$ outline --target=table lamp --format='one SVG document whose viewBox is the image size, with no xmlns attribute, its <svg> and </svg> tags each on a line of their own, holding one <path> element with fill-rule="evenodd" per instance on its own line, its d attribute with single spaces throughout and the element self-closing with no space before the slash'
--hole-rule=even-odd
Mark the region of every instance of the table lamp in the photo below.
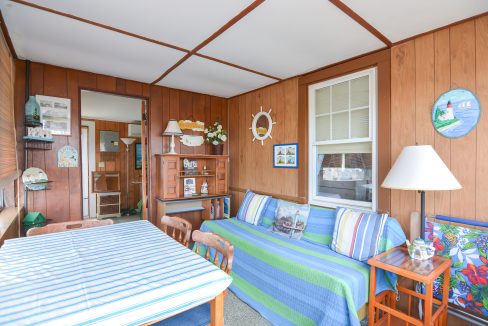
<svg viewBox="0 0 488 326">
<path fill-rule="evenodd" d="M 421 222 L 421 237 L 425 240 L 425 191 L 436 191 L 461 189 L 461 186 L 449 169 L 435 151 L 432 146 L 428 145 L 405 146 L 380 187 L 401 190 L 414 190 L 419 192 L 421 197 L 421 210 L 420 214 Z"/>
<path fill-rule="evenodd" d="M 167 154 L 177 154 L 175 151 L 175 146 L 174 135 L 179 136 L 184 134 L 182 132 L 177 121 L 173 119 L 170 119 L 164 132 L 163 133 L 164 136 L 171 136 L 170 150 Z"/>
</svg>

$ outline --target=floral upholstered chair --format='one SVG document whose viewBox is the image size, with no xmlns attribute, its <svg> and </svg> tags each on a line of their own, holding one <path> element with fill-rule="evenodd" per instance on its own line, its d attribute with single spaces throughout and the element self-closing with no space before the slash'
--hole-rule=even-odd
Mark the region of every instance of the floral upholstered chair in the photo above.
<svg viewBox="0 0 488 326">
<path fill-rule="evenodd" d="M 434 243 L 437 255 L 450 258 L 452 262 L 449 295 L 449 302 L 481 316 L 488 317 L 488 261 L 487 257 L 488 247 L 488 231 L 448 224 L 444 222 L 435 221 L 426 223 L 426 237 Z M 442 297 L 442 276 L 434 282 L 434 295 L 438 298 Z"/>
</svg>

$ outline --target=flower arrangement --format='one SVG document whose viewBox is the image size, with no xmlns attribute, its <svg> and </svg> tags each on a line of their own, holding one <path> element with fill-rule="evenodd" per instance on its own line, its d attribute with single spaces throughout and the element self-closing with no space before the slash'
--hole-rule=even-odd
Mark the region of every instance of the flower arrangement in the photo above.
<svg viewBox="0 0 488 326">
<path fill-rule="evenodd" d="M 218 145 L 224 143 L 227 139 L 227 131 L 222 129 L 222 124 L 218 121 L 213 124 L 212 123 L 209 127 L 205 128 L 204 132 L 206 136 L 205 140 L 209 143 L 213 145 Z"/>
</svg>

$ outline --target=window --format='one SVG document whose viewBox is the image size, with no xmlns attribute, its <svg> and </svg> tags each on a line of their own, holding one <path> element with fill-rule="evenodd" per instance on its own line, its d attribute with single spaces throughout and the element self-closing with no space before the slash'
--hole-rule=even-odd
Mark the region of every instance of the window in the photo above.
<svg viewBox="0 0 488 326">
<path fill-rule="evenodd" d="M 315 84 L 309 86 L 309 160 L 310 164 L 309 175 L 309 199 L 311 204 L 329 207 L 343 206 L 376 209 L 377 168 L 376 167 L 376 68 L 372 68 L 367 70 Z"/>
</svg>

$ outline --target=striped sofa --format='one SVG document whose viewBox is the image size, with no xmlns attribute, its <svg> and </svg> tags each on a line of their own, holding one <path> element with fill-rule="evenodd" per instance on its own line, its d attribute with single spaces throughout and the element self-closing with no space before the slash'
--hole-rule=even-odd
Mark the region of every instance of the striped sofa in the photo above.
<svg viewBox="0 0 488 326">
<path fill-rule="evenodd" d="M 256 310 L 274 325 L 359 325 L 361 320 L 365 315 L 365 309 L 369 293 L 369 265 L 339 254 L 330 249 L 335 219 L 335 210 L 312 207 L 304 234 L 300 240 L 289 239 L 268 230 L 273 223 L 277 203 L 277 199 L 272 199 L 257 226 L 233 218 L 224 220 L 206 221 L 202 224 L 201 229 L 219 234 L 230 240 L 234 245 L 235 250 L 232 276 L 233 282 L 230 288 L 237 296 Z M 389 217 L 381 241 L 381 251 L 386 250 L 405 242 L 405 236 L 398 222 Z M 379 271 L 377 288 L 379 292 L 396 287 L 396 278 L 392 275 Z"/>
</svg>

